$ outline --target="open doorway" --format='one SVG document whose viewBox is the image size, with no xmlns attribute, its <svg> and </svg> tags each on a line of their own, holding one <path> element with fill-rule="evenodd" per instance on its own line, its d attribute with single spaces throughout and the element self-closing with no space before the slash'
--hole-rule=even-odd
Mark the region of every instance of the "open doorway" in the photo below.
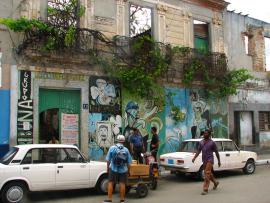
<svg viewBox="0 0 270 203">
<path fill-rule="evenodd" d="M 39 123 L 40 128 L 39 129 L 39 142 L 42 143 L 59 143 L 60 138 L 59 135 L 59 109 L 55 108 L 53 109 L 48 109 L 40 113 L 39 118 L 40 118 Z"/>
</svg>

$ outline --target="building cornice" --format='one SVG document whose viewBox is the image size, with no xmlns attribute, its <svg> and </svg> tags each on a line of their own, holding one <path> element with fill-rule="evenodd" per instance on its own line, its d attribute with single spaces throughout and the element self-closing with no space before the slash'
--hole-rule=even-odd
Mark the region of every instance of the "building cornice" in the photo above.
<svg viewBox="0 0 270 203">
<path fill-rule="evenodd" d="M 187 3 L 196 5 L 200 6 L 214 10 L 221 11 L 223 11 L 229 4 L 228 2 L 221 0 L 182 0 L 183 2 L 187 2 Z"/>
</svg>

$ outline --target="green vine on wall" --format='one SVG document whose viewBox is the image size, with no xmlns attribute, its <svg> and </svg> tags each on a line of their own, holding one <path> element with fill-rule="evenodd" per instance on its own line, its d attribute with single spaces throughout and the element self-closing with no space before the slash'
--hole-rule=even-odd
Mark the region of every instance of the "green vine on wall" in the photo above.
<svg viewBox="0 0 270 203">
<path fill-rule="evenodd" d="M 243 69 L 232 70 L 230 71 L 226 69 L 222 74 L 217 75 L 213 75 L 203 58 L 207 58 L 209 53 L 204 53 L 199 57 L 190 57 L 193 49 L 186 47 L 172 47 L 168 45 L 164 46 L 154 40 L 148 35 L 142 35 L 130 39 L 129 59 L 125 60 L 117 55 L 111 55 L 111 58 L 107 58 L 101 55 L 97 55 L 93 50 L 88 50 L 90 60 L 103 67 L 104 70 L 112 76 L 119 78 L 124 88 L 128 90 L 133 95 L 155 101 L 156 105 L 160 106 L 164 106 L 167 98 L 173 96 L 165 93 L 162 82 L 164 77 L 170 68 L 175 58 L 187 58 L 189 62 L 186 62 L 182 76 L 182 83 L 187 87 L 191 87 L 196 79 L 196 75 L 200 74 L 200 80 L 209 96 L 220 97 L 225 97 L 237 93 L 237 87 L 252 77 L 247 70 Z M 36 19 L 29 20 L 24 18 L 18 19 L 0 19 L 0 23 L 5 25 L 15 32 L 25 32 L 33 29 L 37 35 L 41 35 L 45 33 L 45 37 L 43 41 L 43 51 L 47 51 L 56 50 L 60 48 L 71 48 L 75 45 L 77 27 L 72 24 L 67 27 L 56 26 Z M 184 115 L 179 108 L 172 102 L 168 102 L 172 109 L 171 114 L 174 120 L 178 122 L 184 119 Z M 84 6 L 77 9 L 75 0 L 71 0 L 72 4 L 61 10 L 64 13 L 72 10 L 76 10 L 77 15 L 82 16 L 85 10 Z M 227 67 L 226 57 L 219 57 L 217 63 L 217 67 Z M 48 13 L 53 15 L 60 11 L 49 6 Z M 110 44 L 115 44 L 114 38 Z"/>
</svg>

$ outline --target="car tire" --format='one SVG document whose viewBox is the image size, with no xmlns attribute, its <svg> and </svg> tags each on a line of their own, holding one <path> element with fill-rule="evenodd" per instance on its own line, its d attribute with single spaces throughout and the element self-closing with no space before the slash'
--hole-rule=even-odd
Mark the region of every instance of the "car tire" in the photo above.
<svg viewBox="0 0 270 203">
<path fill-rule="evenodd" d="M 197 180 L 202 181 L 204 181 L 205 178 L 204 169 L 202 165 L 196 175 Z"/>
<path fill-rule="evenodd" d="M 107 174 L 103 174 L 99 179 L 97 183 L 96 188 L 99 194 L 107 194 L 108 190 L 108 183 L 109 181 L 108 176 Z"/>
<path fill-rule="evenodd" d="M 26 183 L 20 182 L 11 182 L 7 184 L 3 187 L 2 194 L 2 202 L 5 203 L 21 203 L 26 202 L 27 192 L 27 188 L 25 184 Z"/>
<path fill-rule="evenodd" d="M 246 162 L 245 168 L 244 166 L 243 171 L 244 173 L 250 175 L 248 174 L 253 174 L 255 172 L 256 166 L 254 160 L 250 159 Z"/>
</svg>

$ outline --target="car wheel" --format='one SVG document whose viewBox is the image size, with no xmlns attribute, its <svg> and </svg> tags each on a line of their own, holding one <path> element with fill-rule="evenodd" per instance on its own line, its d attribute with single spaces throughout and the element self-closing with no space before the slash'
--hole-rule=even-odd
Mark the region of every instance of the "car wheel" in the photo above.
<svg viewBox="0 0 270 203">
<path fill-rule="evenodd" d="M 251 174 L 255 172 L 256 166 L 254 161 L 250 159 L 246 162 L 245 168 L 244 166 L 243 171 L 245 174 Z"/>
<path fill-rule="evenodd" d="M 4 186 L 3 190 L 2 191 L 2 201 L 5 203 L 14 203 L 25 202 L 23 201 L 26 197 L 27 189 L 25 184 L 21 182 L 11 182 Z"/>
<path fill-rule="evenodd" d="M 144 184 L 140 184 L 137 186 L 136 193 L 137 197 L 141 198 L 146 197 L 148 193 L 148 189 L 146 185 Z"/>
<path fill-rule="evenodd" d="M 108 176 L 105 174 L 100 177 L 96 186 L 96 188 L 98 192 L 98 193 L 103 194 L 107 194 L 108 190 L 108 181 L 109 183 Z"/>
<path fill-rule="evenodd" d="M 196 175 L 196 178 L 200 181 L 204 181 L 205 177 L 204 169 L 202 165 Z"/>
</svg>

